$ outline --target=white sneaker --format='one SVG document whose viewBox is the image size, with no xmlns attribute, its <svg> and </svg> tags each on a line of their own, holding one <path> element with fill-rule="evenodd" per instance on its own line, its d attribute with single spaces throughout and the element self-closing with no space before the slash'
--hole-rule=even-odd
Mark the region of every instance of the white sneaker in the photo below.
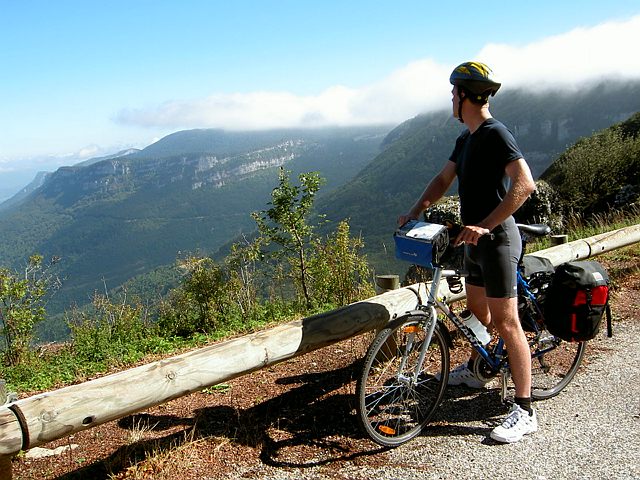
<svg viewBox="0 0 640 480">
<path fill-rule="evenodd" d="M 517 404 L 513 404 L 509 413 L 501 425 L 497 427 L 491 432 L 490 437 L 497 441 L 505 443 L 513 443 L 519 441 L 526 434 L 532 433 L 537 431 L 537 417 L 535 409 L 531 415 Z"/>
<path fill-rule="evenodd" d="M 463 363 L 450 372 L 448 381 L 448 385 L 465 385 L 468 387 L 478 389 L 484 388 L 487 382 L 482 380 L 478 379 L 474 373 L 468 368 L 467 363 Z"/>
</svg>

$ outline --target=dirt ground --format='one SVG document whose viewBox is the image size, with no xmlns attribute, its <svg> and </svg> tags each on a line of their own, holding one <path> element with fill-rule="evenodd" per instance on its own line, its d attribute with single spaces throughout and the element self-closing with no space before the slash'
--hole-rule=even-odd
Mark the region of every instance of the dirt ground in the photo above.
<svg viewBox="0 0 640 480">
<path fill-rule="evenodd" d="M 12 461 L 14 479 L 179 479 L 184 480 L 229 478 L 242 471 L 245 478 L 258 478 L 258 470 L 267 466 L 294 472 L 307 467 L 321 465 L 337 474 L 343 465 L 381 465 L 388 461 L 384 450 L 367 438 L 361 430 L 355 412 L 355 379 L 360 371 L 360 364 L 371 337 L 365 334 L 236 379 L 226 384 L 184 397 L 125 418 L 98 426 L 43 446 L 49 448 L 77 446 L 61 454 L 40 459 L 31 459 L 22 453 Z M 640 306 L 640 275 L 636 272 L 622 284 L 618 281 L 612 305 L 615 320 L 637 319 Z M 456 350 L 456 356 L 461 359 L 467 353 Z"/>
</svg>

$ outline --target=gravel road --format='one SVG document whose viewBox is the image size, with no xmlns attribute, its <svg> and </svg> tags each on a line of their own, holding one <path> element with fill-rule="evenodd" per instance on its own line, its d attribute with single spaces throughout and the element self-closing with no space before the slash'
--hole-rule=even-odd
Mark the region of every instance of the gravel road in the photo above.
<svg viewBox="0 0 640 480">
<path fill-rule="evenodd" d="M 486 439 L 486 435 L 497 422 L 494 417 L 481 419 L 462 416 L 454 432 L 442 431 L 437 437 L 426 435 L 405 448 L 395 450 L 391 453 L 399 464 L 413 466 L 414 470 L 403 468 L 395 472 L 376 472 L 379 479 L 444 478 L 459 478 L 546 479 L 640 479 L 640 372 L 638 365 L 640 358 L 640 323 L 617 325 L 617 335 L 610 339 L 602 334 L 590 345 L 588 365 L 559 396 L 536 404 L 539 420 L 539 431 L 516 444 L 502 445 Z"/>
<path fill-rule="evenodd" d="M 586 364 L 567 388 L 558 397 L 535 403 L 539 419 L 539 431 L 516 444 L 504 445 L 488 439 L 488 434 L 506 413 L 495 390 L 479 393 L 462 388 L 450 388 L 433 426 L 421 436 L 398 448 L 381 452 L 360 461 L 348 463 L 338 470 L 321 466 L 302 469 L 276 469 L 265 466 L 251 472 L 238 472 L 238 478 L 255 478 L 276 480 L 305 479 L 378 479 L 382 480 L 495 478 L 502 479 L 640 479 L 640 324 L 637 320 L 615 323 L 613 339 L 602 333 L 589 344 Z"/>
</svg>

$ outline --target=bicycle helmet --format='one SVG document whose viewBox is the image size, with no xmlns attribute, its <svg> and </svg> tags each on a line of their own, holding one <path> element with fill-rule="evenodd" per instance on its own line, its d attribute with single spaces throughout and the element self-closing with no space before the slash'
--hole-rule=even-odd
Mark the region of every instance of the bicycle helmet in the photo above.
<svg viewBox="0 0 640 480">
<path fill-rule="evenodd" d="M 485 104 L 489 96 L 494 96 L 502 84 L 498 82 L 491 77 L 492 71 L 487 65 L 479 62 L 465 62 L 456 67 L 450 75 L 450 83 L 458 87 L 459 107 L 458 118 L 462 123 L 462 103 L 465 98 L 469 98 L 473 103 Z M 465 91 L 465 96 L 461 96 L 461 91 Z"/>
</svg>

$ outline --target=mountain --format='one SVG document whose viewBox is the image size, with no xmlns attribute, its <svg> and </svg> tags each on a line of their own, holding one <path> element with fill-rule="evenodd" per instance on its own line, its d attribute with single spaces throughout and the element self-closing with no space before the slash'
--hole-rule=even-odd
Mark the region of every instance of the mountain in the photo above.
<svg viewBox="0 0 640 480">
<path fill-rule="evenodd" d="M 33 192 L 42 186 L 51 172 L 42 171 L 37 173 L 34 179 L 27 185 L 18 192 L 11 197 L 0 204 L 0 211 L 4 210 L 9 209 L 21 203 L 25 199 Z"/>
<path fill-rule="evenodd" d="M 277 184 L 277 168 L 283 166 L 295 174 L 304 171 L 320 171 L 327 180 L 325 190 L 335 189 L 352 177 L 379 152 L 379 146 L 391 126 L 280 131 L 253 133 L 230 133 L 202 130 L 175 133 L 140 151 L 59 169 L 48 175 L 41 185 L 0 212 L 0 265 L 17 267 L 34 253 L 61 257 L 59 274 L 65 278 L 63 287 L 50 304 L 50 311 L 59 311 L 73 302 L 85 304 L 96 290 L 115 287 L 134 276 L 174 262 L 179 252 L 213 252 L 230 239 L 255 227 L 250 212 L 266 208 L 272 190 Z"/>
<path fill-rule="evenodd" d="M 113 289 L 133 277 L 173 264 L 179 252 L 213 253 L 239 236 L 255 228 L 250 212 L 267 208 L 280 165 L 292 171 L 294 177 L 302 171 L 319 171 L 328 180 L 317 199 L 317 212 L 326 214 L 332 229 L 340 219 L 349 218 L 352 232 L 363 236 L 370 261 L 378 273 L 396 273 L 401 269 L 393 257 L 392 234 L 398 214 L 406 211 L 447 159 L 462 128 L 447 110 L 418 116 L 394 128 L 388 126 L 313 130 L 278 130 L 263 132 L 227 132 L 219 130 L 192 130 L 176 132 L 145 148 L 56 170 L 0 211 L 0 265 L 17 268 L 33 253 L 61 257 L 59 274 L 66 279 L 63 287 L 50 304 L 50 312 L 60 312 L 71 303 L 86 304 L 95 290 Z M 640 109 L 640 82 L 606 82 L 570 91 L 541 92 L 503 91 L 492 100 L 491 111 L 513 131 L 536 177 L 546 170 L 556 156 L 577 140 L 624 119 Z"/>
<path fill-rule="evenodd" d="M 442 167 L 452 151 L 455 140 L 464 127 L 453 118 L 449 110 L 417 116 L 403 123 L 389 133 L 382 144 L 383 151 L 355 177 L 340 189 L 329 193 L 318 200 L 317 209 L 333 222 L 349 217 L 352 232 L 362 234 L 370 261 L 379 273 L 396 273 L 400 267 L 394 258 L 392 234 L 397 216 L 409 209 L 431 179 Z M 549 91 L 536 93 L 518 90 L 500 92 L 491 102 L 491 113 L 512 130 L 536 178 L 540 176 L 560 153 L 577 140 L 625 119 L 640 110 L 640 82 L 604 82 L 572 90 Z M 448 194 L 457 193 L 454 185 Z"/>
</svg>

